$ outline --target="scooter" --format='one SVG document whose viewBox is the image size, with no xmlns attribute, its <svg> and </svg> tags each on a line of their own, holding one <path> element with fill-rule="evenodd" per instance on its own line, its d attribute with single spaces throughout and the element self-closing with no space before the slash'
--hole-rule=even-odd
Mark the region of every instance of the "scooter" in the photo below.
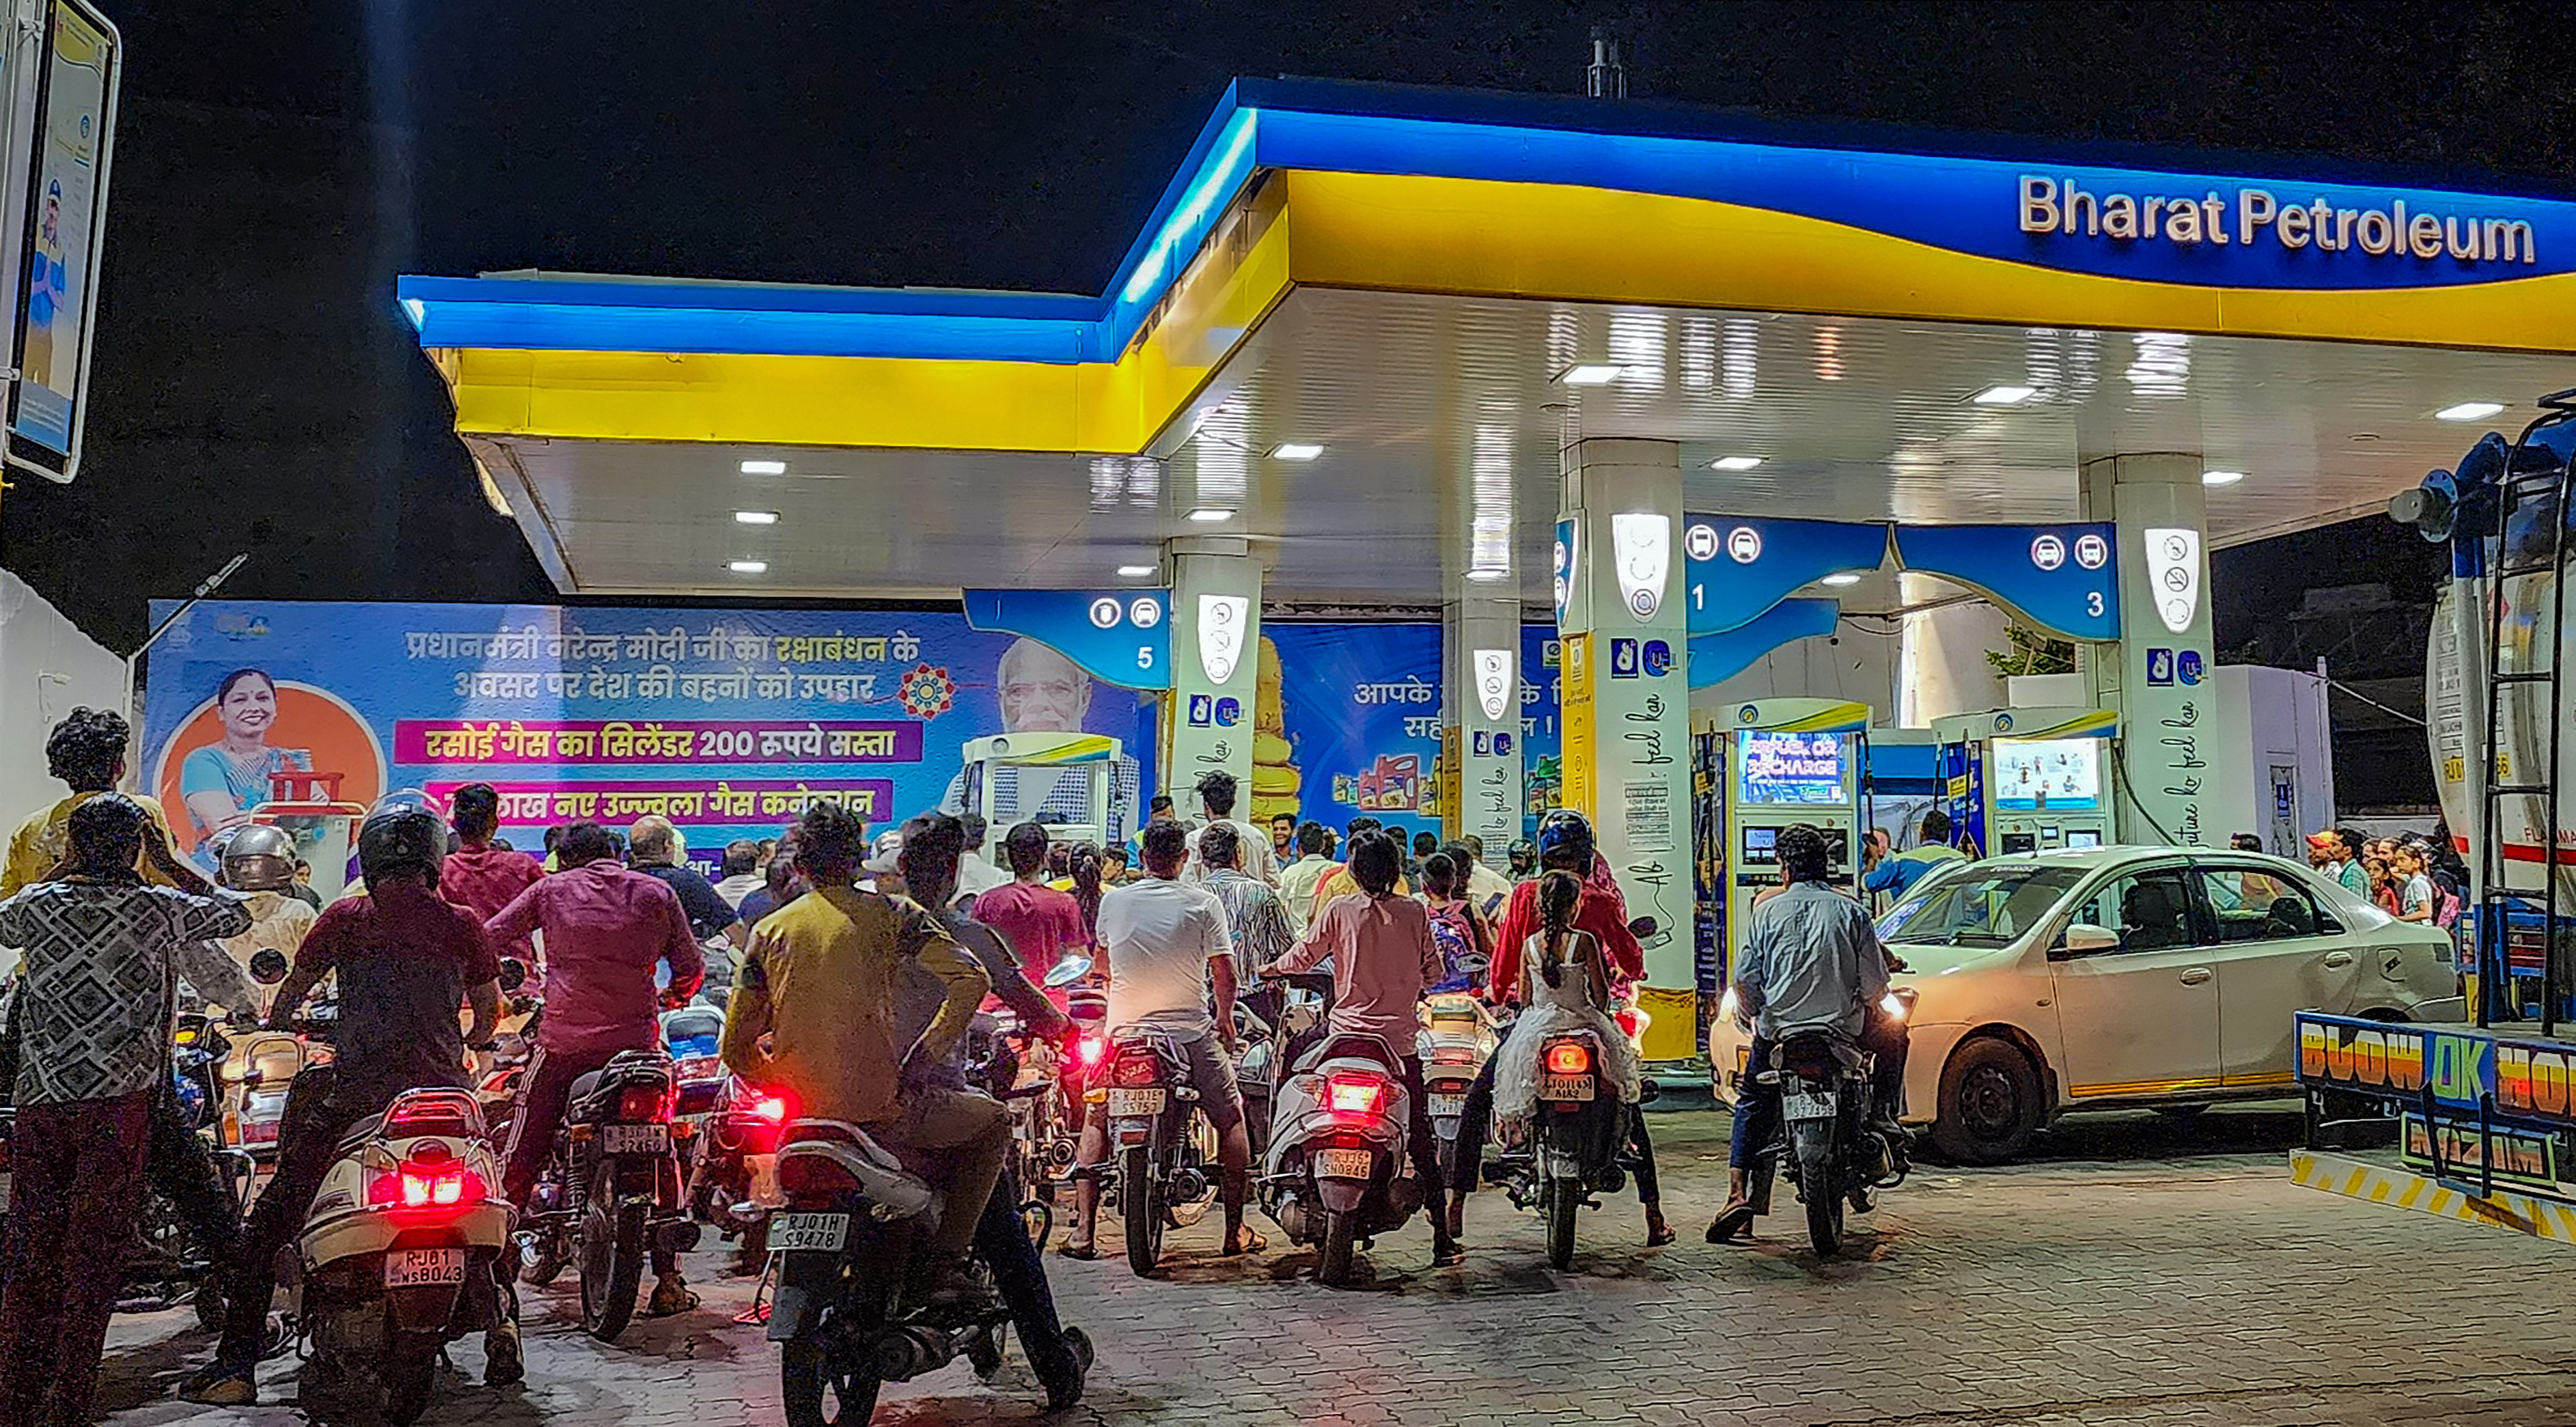
<svg viewBox="0 0 2576 1427">
<path fill-rule="evenodd" d="M 1458 1163 L 1458 1132 L 1470 1089 L 1500 1042 L 1492 1014 L 1474 996 L 1463 993 L 1439 993 L 1425 999 L 1421 1013 L 1422 1027 L 1416 1039 L 1429 1111 L 1438 1143 L 1439 1161 L 1445 1184 L 1464 1183 Z M 1481 1166 L 1469 1166 L 1469 1173 L 1481 1173 Z"/>
<path fill-rule="evenodd" d="M 1560 1272 L 1570 1267 L 1574 1256 L 1576 1211 L 1591 1205 L 1594 1193 L 1618 1193 L 1635 1167 L 1628 1150 L 1630 1119 L 1652 1095 L 1651 1081 L 1642 1086 L 1640 1105 L 1631 1108 L 1603 1078 L 1608 1049 L 1602 1032 L 1586 1025 L 1548 1032 L 1538 1046 L 1535 1103 L 1525 1149 L 1503 1156 L 1509 1195 L 1517 1207 L 1536 1209 L 1544 1223 L 1549 1265 Z M 1642 1021 L 1627 1014 L 1617 1022 L 1617 1035 L 1633 1038 Z M 1657 928 L 1651 917 L 1630 922 L 1631 933 L 1643 939 Z"/>
<path fill-rule="evenodd" d="M 513 1211 L 498 1195 L 499 1166 L 477 1101 L 465 1090 L 425 1089 L 399 1095 L 383 1114 L 353 1126 L 315 1199 L 297 1244 L 302 1271 L 295 1284 L 293 1318 L 303 1348 L 321 1372 L 376 1394 L 385 1417 L 399 1426 L 416 1420 L 425 1408 L 444 1346 L 467 1334 L 496 1326 L 503 1299 L 493 1265 L 510 1246 Z"/>
<path fill-rule="evenodd" d="M 1296 1244 L 1320 1244 L 1317 1281 L 1338 1287 L 1352 1282 L 1356 1244 L 1399 1227 L 1424 1203 L 1424 1188 L 1413 1176 L 1406 1142 L 1411 1106 L 1397 1050 L 1377 1034 L 1333 1033 L 1299 1055 L 1275 1091 L 1271 1130 L 1260 1186 L 1261 1207 Z"/>
<path fill-rule="evenodd" d="M 799 1119 L 787 1125 L 778 1174 L 788 1206 L 770 1219 L 770 1243 L 777 1256 L 777 1282 L 766 1336 L 781 1345 L 781 1390 L 787 1427 L 861 1427 L 870 1419 L 883 1381 L 908 1381 L 965 1356 L 978 1363 L 999 1363 L 1009 1315 L 997 1306 L 979 1311 L 939 1311 L 911 1301 L 912 1267 L 946 1209 L 940 1195 L 856 1125 L 826 1119 Z M 1092 1347 L 1079 1330 L 1067 1329 L 1066 1338 L 1088 1368 Z"/>
<path fill-rule="evenodd" d="M 698 1226 L 682 1214 L 681 1182 L 673 1126 L 674 1071 L 669 1055 L 656 1049 L 618 1052 L 603 1069 L 575 1080 L 546 1170 L 532 1193 L 520 1235 L 524 1280 L 541 1288 L 569 1265 L 579 1266 L 584 1330 L 602 1342 L 614 1341 L 634 1315 L 650 1244 L 684 1253 L 698 1242 Z"/>
</svg>

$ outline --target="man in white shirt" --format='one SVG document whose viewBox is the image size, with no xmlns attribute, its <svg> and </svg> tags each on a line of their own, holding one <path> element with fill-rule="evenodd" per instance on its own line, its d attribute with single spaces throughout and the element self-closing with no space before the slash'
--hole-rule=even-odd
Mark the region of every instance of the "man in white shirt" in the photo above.
<svg viewBox="0 0 2576 1427">
<path fill-rule="evenodd" d="M 720 864 L 721 878 L 714 885 L 716 893 L 738 910 L 744 898 L 764 885 L 765 878 L 761 865 L 761 844 L 755 840 L 739 839 L 727 844 Z"/>
<path fill-rule="evenodd" d="M 1316 894 L 1324 878 L 1339 866 L 1331 860 L 1334 841 L 1333 833 L 1319 822 L 1308 820 L 1298 830 L 1295 845 L 1300 857 L 1279 873 L 1278 887 L 1282 904 L 1300 935 L 1311 921 L 1315 908 Z"/>
<path fill-rule="evenodd" d="M 1265 1243 L 1241 1222 L 1249 1184 L 1250 1150 L 1242 1101 L 1231 1058 L 1237 975 L 1233 944 L 1223 907 L 1213 892 L 1179 880 L 1186 854 L 1185 833 L 1176 822 L 1149 823 L 1141 837 L 1145 877 L 1103 893 L 1097 916 L 1097 936 L 1107 953 L 1110 976 L 1108 1022 L 1112 1030 L 1149 1024 L 1174 1035 L 1200 1096 L 1200 1109 L 1218 1135 L 1228 1256 L 1257 1252 Z M 1075 1225 L 1063 1251 L 1072 1258 L 1097 1257 L 1094 1237 L 1099 1196 L 1097 1173 L 1108 1157 L 1106 1115 L 1096 1108 L 1087 1115 L 1080 1146 Z"/>
<path fill-rule="evenodd" d="M 1196 786 L 1208 824 L 1224 823 L 1234 828 L 1242 846 L 1241 872 L 1274 887 L 1278 884 L 1278 871 L 1268 837 L 1252 825 L 1233 817 L 1238 795 L 1238 782 L 1230 773 L 1211 772 L 1203 776 Z M 1188 836 L 1188 859 L 1184 877 L 1195 883 L 1205 874 L 1198 852 L 1198 841 L 1203 829 Z"/>
<path fill-rule="evenodd" d="M 956 889 L 952 901 L 952 906 L 967 907 L 982 893 L 1008 884 L 1014 879 L 993 864 L 984 852 L 989 825 L 985 816 L 970 812 L 960 816 L 967 841 L 965 851 L 958 863 Z"/>
</svg>

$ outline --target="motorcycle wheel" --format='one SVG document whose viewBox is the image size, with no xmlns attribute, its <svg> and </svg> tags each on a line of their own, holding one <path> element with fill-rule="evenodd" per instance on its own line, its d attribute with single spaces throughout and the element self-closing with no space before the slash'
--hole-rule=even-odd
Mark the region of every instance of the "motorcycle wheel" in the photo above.
<svg viewBox="0 0 2576 1427">
<path fill-rule="evenodd" d="M 821 1342 L 792 1341 L 783 1345 L 781 1360 L 781 1389 L 787 1427 L 864 1427 L 874 1413 L 881 1380 L 852 1360 L 835 1358 Z M 831 1397 L 827 1412 L 826 1393 Z"/>
<path fill-rule="evenodd" d="M 1575 1247 L 1575 1215 L 1583 1196 L 1572 1181 L 1550 1180 L 1542 1192 L 1548 1259 L 1551 1268 L 1563 1272 L 1571 1267 Z"/>
<path fill-rule="evenodd" d="M 1837 1190 L 1833 1148 L 1835 1125 L 1832 1121 L 1801 1122 L 1791 1129 L 1792 1149 L 1799 1167 L 1799 1190 L 1806 1209 L 1811 1241 L 1819 1257 L 1833 1257 L 1839 1252 L 1844 1226 L 1845 1199 Z"/>
<path fill-rule="evenodd" d="M 1136 1146 L 1124 1151 L 1120 1189 L 1120 1202 L 1127 1253 L 1132 1271 L 1139 1276 L 1152 1276 L 1158 1269 L 1166 1217 L 1162 1184 L 1152 1169 L 1150 1147 Z"/>
<path fill-rule="evenodd" d="M 578 1249 L 581 1269 L 583 1327 L 588 1334 L 601 1342 L 613 1342 L 631 1321 L 639 1294 L 645 1256 L 645 1236 L 648 1206 L 618 1204 L 614 1161 L 603 1157 L 582 1216 Z"/>
<path fill-rule="evenodd" d="M 389 1346 L 387 1359 L 378 1377 L 383 1389 L 384 1417 L 396 1427 L 407 1427 L 425 1412 L 434 1382 L 441 1344 L 438 1336 L 427 1334 L 398 1334 Z"/>
<path fill-rule="evenodd" d="M 1354 1277 L 1354 1248 L 1356 1225 L 1349 1212 L 1326 1210 L 1321 1213 L 1324 1221 L 1317 1275 L 1318 1282 L 1326 1286 L 1341 1287 L 1349 1285 Z"/>
</svg>

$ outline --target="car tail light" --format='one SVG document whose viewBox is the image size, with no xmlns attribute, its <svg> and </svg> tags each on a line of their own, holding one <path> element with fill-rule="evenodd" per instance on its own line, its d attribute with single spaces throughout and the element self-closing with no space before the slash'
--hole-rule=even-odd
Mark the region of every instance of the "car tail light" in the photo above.
<svg viewBox="0 0 2576 1427">
<path fill-rule="evenodd" d="M 1385 1079 L 1376 1076 L 1334 1074 L 1325 1077 L 1326 1103 L 1333 1113 L 1347 1115 L 1377 1115 L 1383 1111 L 1387 1086 Z"/>
<path fill-rule="evenodd" d="M 396 1170 L 378 1173 L 370 1182 L 368 1200 L 370 1206 L 409 1209 L 446 1208 L 484 1202 L 487 1189 L 479 1174 L 459 1163 L 424 1164 L 417 1161 L 404 1161 Z"/>
<path fill-rule="evenodd" d="M 1592 1054 L 1589 1047 L 1577 1041 L 1558 1041 L 1547 1046 L 1543 1059 L 1545 1070 L 1555 1074 L 1582 1074 L 1592 1070 Z"/>
<path fill-rule="evenodd" d="M 623 1120 L 657 1121 L 666 1118 L 666 1097 L 662 1087 L 638 1083 L 626 1087 L 621 1091 L 616 1118 Z"/>
</svg>

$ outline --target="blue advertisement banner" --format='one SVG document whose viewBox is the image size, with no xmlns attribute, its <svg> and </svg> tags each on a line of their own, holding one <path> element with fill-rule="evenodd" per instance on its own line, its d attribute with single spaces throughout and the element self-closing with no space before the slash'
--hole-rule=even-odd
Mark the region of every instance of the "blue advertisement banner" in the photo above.
<svg viewBox="0 0 2576 1427">
<path fill-rule="evenodd" d="M 1894 535 L 1899 565 L 1906 570 L 1941 575 L 1986 593 L 2045 630 L 2076 641 L 2112 641 L 2120 637 L 2116 566 L 2113 557 L 2114 527 L 2107 522 L 2053 526 L 1899 526 Z"/>
<path fill-rule="evenodd" d="M 1685 594 L 1689 634 L 1694 637 L 1723 633 L 1751 623 L 1796 590 L 1837 571 L 1872 571 L 1882 564 L 1887 544 L 1887 526 L 1880 524 L 1690 514 L 1684 518 Z"/>
<path fill-rule="evenodd" d="M 1169 589 L 1108 590 L 965 590 L 963 604 L 967 625 L 980 631 L 1022 635 L 1044 642 L 1105 683 L 1131 689 L 1166 690 L 1172 686 Z"/>
<path fill-rule="evenodd" d="M 816 797 L 847 801 L 877 827 L 958 798 L 961 745 L 1002 732 L 1086 730 L 1122 740 L 1121 792 L 1132 799 L 1148 784 L 1155 730 L 1152 698 L 1101 683 L 1040 639 L 972 630 L 959 614 L 921 611 L 748 611 L 473 605 L 208 601 L 178 619 L 151 654 L 144 709 L 143 786 L 163 798 L 185 851 L 261 804 L 327 802 L 366 805 L 391 789 L 421 788 L 441 798 L 464 782 L 489 782 L 501 791 L 505 837 L 533 849 L 545 827 L 590 819 L 621 828 L 649 812 L 668 816 L 690 839 L 693 861 L 710 861 L 730 837 L 772 836 Z M 156 621 L 176 605 L 155 601 Z"/>
<path fill-rule="evenodd" d="M 1441 628 L 1432 624 L 1268 624 L 1262 630 L 1264 678 L 1255 713 L 1253 809 L 1256 820 L 1285 810 L 1338 829 L 1364 814 L 1412 832 L 1440 828 L 1439 763 L 1441 748 Z M 1275 707 L 1270 672 L 1274 667 L 1294 674 L 1279 681 Z"/>
</svg>

